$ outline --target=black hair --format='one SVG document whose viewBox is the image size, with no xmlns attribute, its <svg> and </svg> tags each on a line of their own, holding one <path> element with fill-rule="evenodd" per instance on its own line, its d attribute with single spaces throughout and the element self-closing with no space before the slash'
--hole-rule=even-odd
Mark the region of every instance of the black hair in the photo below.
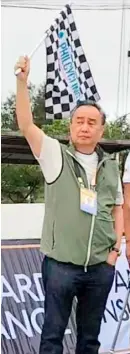
<svg viewBox="0 0 130 354">
<path fill-rule="evenodd" d="M 102 109 L 100 105 L 96 102 L 90 99 L 86 100 L 82 100 L 84 101 L 78 100 L 74 109 L 72 110 L 71 115 L 71 122 L 72 120 L 73 115 L 78 108 L 82 106 L 91 106 L 96 108 L 100 113 L 102 117 L 102 125 L 104 125 L 106 121 L 106 115 L 104 111 Z"/>
</svg>

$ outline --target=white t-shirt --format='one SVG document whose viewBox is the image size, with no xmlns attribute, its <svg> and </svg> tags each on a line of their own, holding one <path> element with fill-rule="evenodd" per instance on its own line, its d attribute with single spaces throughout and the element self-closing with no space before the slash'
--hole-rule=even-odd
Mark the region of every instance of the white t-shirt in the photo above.
<svg viewBox="0 0 130 354">
<path fill-rule="evenodd" d="M 47 136 L 48 135 L 44 135 L 43 140 L 41 151 L 39 159 L 35 156 L 39 163 L 44 176 L 47 183 L 51 183 L 56 180 L 60 173 L 62 168 L 62 158 L 60 144 L 58 140 L 52 138 Z M 95 170 L 96 170 L 98 163 L 98 157 L 96 152 L 93 153 L 89 155 L 84 154 L 77 152 L 76 151 L 76 156 L 79 162 L 83 167 L 86 173 L 87 177 L 89 183 L 91 183 L 93 176 Z M 117 192 L 116 205 L 120 205 L 123 204 L 123 198 L 122 187 L 120 177 L 119 178 Z"/>
<path fill-rule="evenodd" d="M 123 183 L 130 183 L 130 151 L 127 157 L 125 162 L 125 166 L 123 178 Z"/>
</svg>

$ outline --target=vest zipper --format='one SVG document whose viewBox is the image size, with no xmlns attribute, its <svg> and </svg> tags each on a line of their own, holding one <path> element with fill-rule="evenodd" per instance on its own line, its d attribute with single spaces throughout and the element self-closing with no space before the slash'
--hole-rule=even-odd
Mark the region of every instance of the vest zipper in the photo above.
<svg viewBox="0 0 130 354">
<path fill-rule="evenodd" d="M 89 240 L 88 244 L 87 257 L 84 268 L 84 271 L 87 272 L 87 268 L 91 252 L 91 247 L 93 234 L 95 222 L 95 215 L 92 215 L 92 219 L 90 233 Z"/>
<path fill-rule="evenodd" d="M 90 232 L 89 240 L 88 244 L 87 255 L 84 267 L 84 271 L 87 272 L 87 267 L 89 262 L 91 251 L 91 249 L 93 234 L 95 224 L 95 220 L 96 216 L 94 215 L 92 215 L 92 218 Z M 97 170 L 98 172 L 101 166 L 106 160 L 110 160 L 110 157 L 106 157 L 101 161 L 100 162 L 97 167 Z M 85 173 L 86 175 L 86 173 L 82 165 L 80 165 L 80 163 L 79 163 L 77 158 L 71 153 L 67 150 L 67 154 L 68 153 L 76 160 L 83 169 Z M 88 189 L 90 189 L 90 185 L 88 181 L 87 174 L 86 177 L 88 185 Z"/>
</svg>

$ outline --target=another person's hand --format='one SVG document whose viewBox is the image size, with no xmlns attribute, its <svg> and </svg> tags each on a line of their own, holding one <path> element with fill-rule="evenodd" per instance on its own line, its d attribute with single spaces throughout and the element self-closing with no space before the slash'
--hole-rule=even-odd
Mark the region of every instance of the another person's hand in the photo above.
<svg viewBox="0 0 130 354">
<path fill-rule="evenodd" d="M 113 266 L 115 266 L 118 256 L 117 252 L 113 250 L 109 253 L 107 260 L 107 263 Z"/>
<path fill-rule="evenodd" d="M 127 241 L 126 244 L 126 255 L 128 262 L 130 268 L 130 241 Z"/>
<path fill-rule="evenodd" d="M 24 82 L 27 82 L 27 80 L 30 70 L 30 61 L 28 57 L 27 56 L 23 57 L 25 56 L 21 57 L 20 57 L 14 68 L 14 72 L 18 69 L 19 69 L 20 67 L 21 71 L 17 76 L 17 79 Z"/>
</svg>

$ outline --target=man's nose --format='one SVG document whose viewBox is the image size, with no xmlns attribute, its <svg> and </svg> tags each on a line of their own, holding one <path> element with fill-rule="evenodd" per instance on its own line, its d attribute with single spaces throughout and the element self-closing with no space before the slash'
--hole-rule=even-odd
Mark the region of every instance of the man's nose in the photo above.
<svg viewBox="0 0 130 354">
<path fill-rule="evenodd" d="M 89 130 L 89 126 L 88 126 L 87 122 L 84 122 L 82 125 L 82 130 L 83 132 L 87 132 Z"/>
</svg>

